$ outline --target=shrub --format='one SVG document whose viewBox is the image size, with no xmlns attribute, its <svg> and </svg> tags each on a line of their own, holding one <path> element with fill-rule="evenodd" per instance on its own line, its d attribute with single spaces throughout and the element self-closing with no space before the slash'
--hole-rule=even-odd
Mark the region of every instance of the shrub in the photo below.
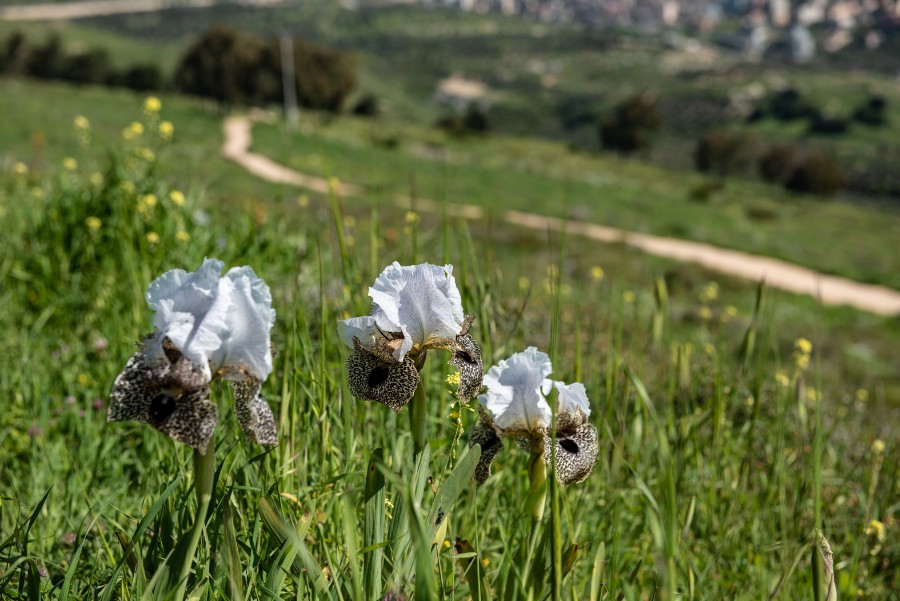
<svg viewBox="0 0 900 601">
<path fill-rule="evenodd" d="M 136 65 L 129 68 L 120 75 L 121 85 L 130 89 L 141 92 L 159 90 L 163 88 L 165 82 L 163 74 L 158 66 L 151 64 L 145 64 L 143 65 Z"/>
<path fill-rule="evenodd" d="M 795 146 L 790 144 L 779 144 L 769 149 L 761 158 L 759 162 L 759 168 L 761 177 L 770 182 L 785 185 L 792 175 L 796 168 L 803 159 L 801 150 Z"/>
<path fill-rule="evenodd" d="M 849 124 L 847 119 L 840 117 L 830 117 L 823 114 L 817 110 L 812 113 L 810 118 L 809 133 L 815 133 L 832 135 L 843 134 L 848 130 Z"/>
<path fill-rule="evenodd" d="M 14 31 L 8 36 L 4 45 L 3 51 L 0 55 L 0 73 L 5 72 L 15 74 L 21 73 L 24 69 L 26 58 L 25 36 L 19 31 Z"/>
<path fill-rule="evenodd" d="M 887 118 L 886 114 L 887 102 L 885 98 L 881 96 L 870 96 L 863 104 L 856 108 L 853 114 L 853 119 L 858 122 L 871 126 L 881 126 L 887 124 Z"/>
<path fill-rule="evenodd" d="M 25 71 L 29 76 L 44 79 L 52 79 L 57 78 L 61 75 L 65 56 L 63 52 L 59 35 L 54 33 L 49 35 L 45 43 L 32 49 L 27 55 Z"/>
<path fill-rule="evenodd" d="M 371 117 L 377 116 L 380 111 L 379 103 L 377 97 L 372 94 L 365 94 L 357 101 L 352 110 L 352 113 L 358 116 Z"/>
<path fill-rule="evenodd" d="M 795 169 L 786 183 L 786 187 L 792 191 L 829 196 L 833 195 L 844 186 L 844 176 L 840 167 L 834 158 L 822 152 L 816 151 L 809 151 Z"/>
<path fill-rule="evenodd" d="M 808 118 L 812 117 L 815 111 L 814 106 L 807 101 L 798 91 L 792 88 L 788 88 L 774 94 L 769 100 L 769 110 L 773 117 L 781 121 L 789 121 Z"/>
<path fill-rule="evenodd" d="M 482 135 L 487 134 L 492 128 L 492 124 L 487 110 L 475 103 L 470 103 L 463 114 L 456 114 L 446 115 L 440 118 L 436 123 L 437 127 L 453 135 L 460 136 L 471 135 L 469 134 Z"/>
<path fill-rule="evenodd" d="M 695 162 L 697 169 L 703 172 L 712 173 L 720 176 L 735 175 L 751 171 L 758 159 L 760 151 L 760 144 L 758 138 L 750 132 L 743 132 L 713 131 L 706 134 L 698 140 L 695 152 Z"/>
<path fill-rule="evenodd" d="M 630 97 L 617 106 L 614 113 L 603 120 L 600 125 L 600 135 L 602 146 L 607 149 L 628 153 L 647 147 L 653 134 L 662 126 L 662 120 L 655 97 L 648 94 L 641 94 Z"/>
<path fill-rule="evenodd" d="M 95 48 L 84 53 L 67 56 L 63 59 L 63 67 L 59 75 L 61 79 L 77 83 L 90 84 L 104 83 L 108 81 L 111 68 L 109 54 L 105 49 Z"/>
</svg>

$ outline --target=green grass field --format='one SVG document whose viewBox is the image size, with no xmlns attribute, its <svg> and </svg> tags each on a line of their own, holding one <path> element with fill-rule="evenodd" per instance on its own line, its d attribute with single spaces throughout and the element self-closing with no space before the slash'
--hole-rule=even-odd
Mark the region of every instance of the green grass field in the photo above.
<svg viewBox="0 0 900 601">
<path fill-rule="evenodd" d="M 0 594 L 12 599 L 169 599 L 164 569 L 177 569 L 186 535 L 198 519 L 206 525 L 186 585 L 190 599 L 380 599 L 387 590 L 422 599 L 814 598 L 810 560 L 816 528 L 823 530 L 834 552 L 838 596 L 884 599 L 900 586 L 896 498 L 900 479 L 895 428 L 900 384 L 894 360 L 900 337 L 898 320 L 816 306 L 813 300 L 767 291 L 759 304 L 755 286 L 608 246 L 520 231 L 495 221 L 469 224 L 403 211 L 381 201 L 389 191 L 408 192 L 411 179 L 422 195 L 499 206 L 535 187 L 531 209 L 551 211 L 583 189 L 611 191 L 635 228 L 649 228 L 628 205 L 667 188 L 685 190 L 695 179 L 631 163 L 568 155 L 550 174 L 539 164 L 559 149 L 513 139 L 471 144 L 443 140 L 449 161 L 424 160 L 416 152 L 427 135 L 395 126 L 401 147 L 387 151 L 359 133 L 374 133 L 364 121 L 307 122 L 301 137 L 286 137 L 276 127 L 258 126 L 258 147 L 298 166 L 381 187 L 366 199 L 323 198 L 258 182 L 218 157 L 221 116 L 195 101 L 165 96 L 160 117 L 142 115 L 142 98 L 127 93 L 5 81 L 0 111 L 19 116 L 4 132 L 0 182 L 2 318 L 0 390 L 8 402 L 0 420 Z M 466 310 L 476 313 L 475 333 L 488 366 L 533 343 L 554 356 L 554 378 L 585 382 L 601 442 L 600 461 L 588 481 L 551 492 L 543 520 L 529 517 L 527 455 L 509 443 L 484 487 L 461 478 L 471 466 L 456 438 L 458 410 L 467 432 L 476 414 L 453 406 L 446 363 L 436 354 L 424 369 L 429 453 L 413 454 L 407 411 L 399 415 L 349 396 L 336 320 L 368 311 L 367 286 L 392 261 L 453 263 Z M 272 338 L 279 351 L 264 392 L 279 422 L 279 445 L 267 451 L 238 436 L 225 387 L 214 387 L 213 401 L 219 404 L 215 492 L 208 515 L 197 516 L 190 451 L 141 424 L 106 424 L 105 409 L 112 382 L 139 338 L 153 327 L 143 294 L 151 279 L 175 267 L 193 270 L 211 256 L 253 268 L 270 284 L 278 317 Z M 76 114 L 90 119 L 91 142 L 82 146 L 72 125 Z M 711 224 L 736 209 L 724 200 L 703 207 Z M 175 123 L 172 142 L 153 138 L 160 118 Z M 799 337 L 812 341 L 810 366 L 794 356 Z M 844 205 L 811 203 L 818 224 Z M 133 121 L 143 122 L 143 136 L 127 142 L 121 132 Z M 578 180 L 586 167 L 611 179 L 600 185 Z M 530 169 L 498 159 L 508 144 Z M 850 242 L 838 238 L 826 250 L 837 257 Z M 860 210 L 857 216 L 874 224 L 889 217 Z"/>
</svg>

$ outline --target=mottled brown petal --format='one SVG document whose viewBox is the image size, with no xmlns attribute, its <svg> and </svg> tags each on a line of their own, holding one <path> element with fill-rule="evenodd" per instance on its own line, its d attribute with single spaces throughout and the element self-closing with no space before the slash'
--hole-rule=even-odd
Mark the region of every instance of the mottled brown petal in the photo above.
<svg viewBox="0 0 900 601">
<path fill-rule="evenodd" d="M 481 351 L 477 343 L 468 333 L 457 337 L 453 356 L 449 363 L 458 369 L 460 374 L 460 381 L 457 391 L 457 399 L 467 402 L 476 396 L 481 389 L 484 375 Z"/>
<path fill-rule="evenodd" d="M 585 420 L 578 420 L 582 422 L 567 433 L 559 427 L 556 442 L 556 477 L 559 484 L 566 485 L 581 482 L 588 477 L 597 461 L 599 454 L 598 434 L 596 428 Z M 549 435 L 544 435 L 544 442 L 545 447 L 544 458 L 545 463 L 549 466 L 551 459 L 552 440 Z"/>
<path fill-rule="evenodd" d="M 408 354 L 402 362 L 398 362 L 391 355 L 372 351 L 362 346 L 354 337 L 355 349 L 347 361 L 348 384 L 351 393 L 356 399 L 380 402 L 396 412 L 400 412 L 413 396 L 419 381 L 419 375 L 412 358 Z"/>
<path fill-rule="evenodd" d="M 111 392 L 108 421 L 136 421 L 149 424 L 178 442 L 186 444 L 204 453 L 217 421 L 216 407 L 208 400 L 209 388 L 202 373 L 177 351 L 163 341 L 164 355 L 150 358 L 145 347 L 130 358 L 122 372 L 116 379 Z M 152 341 L 152 335 L 145 340 Z"/>
<path fill-rule="evenodd" d="M 469 448 L 479 443 L 481 450 L 481 454 L 474 473 L 474 479 L 479 485 L 484 483 L 491 474 L 491 465 L 495 457 L 503 447 L 503 443 L 493 426 L 491 419 L 483 410 L 479 410 L 480 416 L 479 423 L 469 432 L 468 444 Z"/>
<path fill-rule="evenodd" d="M 249 378 L 232 382 L 235 416 L 246 438 L 252 442 L 262 445 L 273 445 L 277 443 L 277 430 L 274 416 L 271 409 L 260 393 L 262 382 L 254 378 Z"/>
</svg>

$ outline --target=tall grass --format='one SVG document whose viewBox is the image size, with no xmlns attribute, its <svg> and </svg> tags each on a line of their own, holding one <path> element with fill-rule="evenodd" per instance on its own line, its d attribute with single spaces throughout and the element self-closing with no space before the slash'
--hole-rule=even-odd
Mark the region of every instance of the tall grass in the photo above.
<svg viewBox="0 0 900 601">
<path fill-rule="evenodd" d="M 795 341 L 781 332 L 788 319 L 760 292 L 755 312 L 726 323 L 722 299 L 684 295 L 654 276 L 638 284 L 611 270 L 595 278 L 573 241 L 519 240 L 445 217 L 433 219 L 384 207 L 350 213 L 336 186 L 328 205 L 260 205 L 243 216 L 190 196 L 182 206 L 155 161 L 115 152 L 96 179 L 79 170 L 49 174 L 3 174 L 2 325 L 0 391 L 5 399 L 0 417 L 0 597 L 15 599 L 132 599 L 165 597 L 159 570 L 197 519 L 206 524 L 187 584 L 190 599 L 541 599 L 810 598 L 814 572 L 798 569 L 820 527 L 832 546 L 839 597 L 885 598 L 900 587 L 896 495 L 900 481 L 896 437 L 873 444 L 876 430 L 840 400 L 857 387 L 833 376 L 838 364 L 818 352 L 829 332 L 815 332 L 808 369 L 791 353 Z M 530 515 L 527 453 L 504 453 L 495 464 L 495 475 L 479 488 L 470 479 L 478 453 L 456 437 L 458 419 L 468 430 L 477 416 L 453 403 L 445 365 L 433 360 L 423 367 L 426 445 L 416 453 L 407 417 L 352 398 L 348 393 L 336 320 L 369 311 L 366 290 L 385 263 L 453 262 L 465 305 L 477 311 L 476 328 L 488 365 L 532 343 L 551 350 L 556 379 L 581 379 L 587 387 L 603 450 L 593 475 L 581 484 L 559 489 L 550 477 L 549 511 L 536 523 Z M 237 434 L 227 389 L 213 390 L 220 411 L 213 496 L 206 514 L 196 514 L 190 452 L 143 425 L 105 423 L 105 400 L 114 377 L 151 323 L 142 292 L 153 277 L 170 268 L 195 268 L 206 255 L 253 267 L 271 285 L 277 310 L 275 371 L 264 390 L 280 421 L 280 443 L 270 450 L 252 446 Z"/>
</svg>

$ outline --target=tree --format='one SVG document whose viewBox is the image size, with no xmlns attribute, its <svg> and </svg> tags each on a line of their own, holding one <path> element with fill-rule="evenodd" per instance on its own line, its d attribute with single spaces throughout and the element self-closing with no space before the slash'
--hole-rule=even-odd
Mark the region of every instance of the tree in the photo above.
<svg viewBox="0 0 900 601">
<path fill-rule="evenodd" d="M 630 153 L 649 146 L 651 136 L 658 131 L 662 124 L 662 118 L 659 112 L 656 98 L 648 94 L 641 94 L 630 97 L 617 106 L 613 114 L 605 118 L 600 125 L 600 133 L 601 143 L 604 148 L 625 153 Z"/>
</svg>

